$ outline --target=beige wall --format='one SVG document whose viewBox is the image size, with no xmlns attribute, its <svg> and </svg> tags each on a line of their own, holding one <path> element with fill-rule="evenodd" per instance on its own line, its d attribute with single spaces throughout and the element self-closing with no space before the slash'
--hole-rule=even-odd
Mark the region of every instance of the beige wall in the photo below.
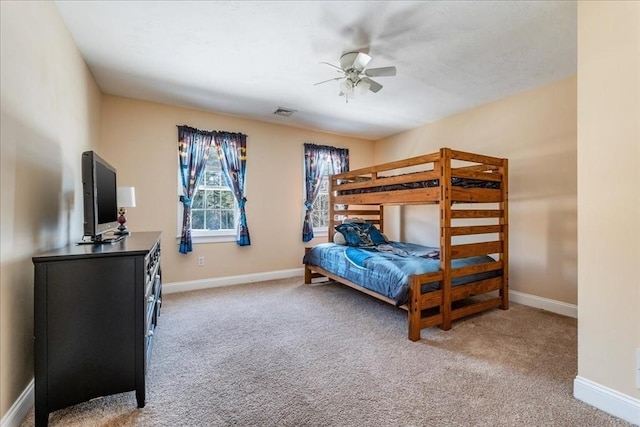
<svg viewBox="0 0 640 427">
<path fill-rule="evenodd" d="M 82 233 L 82 198 L 80 167 L 80 153 L 98 142 L 100 134 L 100 92 L 52 2 L 4 2 L 0 3 L 1 27 L 1 67 L 1 187 L 0 324 L 0 417 L 4 415 L 33 378 L 33 268 L 31 257 L 36 253 L 62 245 L 79 238 Z"/>
<path fill-rule="evenodd" d="M 578 358 L 578 376 L 640 399 L 640 392 L 635 385 L 635 367 L 636 349 L 640 348 L 640 179 L 640 2 L 578 2 L 578 200 L 579 214 L 578 229 L 579 277 Z"/>
<path fill-rule="evenodd" d="M 373 142 L 316 132 L 190 109 L 112 96 L 104 95 L 102 107 L 103 116 L 102 137 L 98 152 L 117 169 L 119 185 L 130 185 L 136 188 L 136 208 L 129 209 L 127 217 L 131 231 L 162 230 L 163 260 L 163 278 L 165 282 L 177 282 L 301 268 L 304 245 L 301 239 L 303 196 L 303 142 L 311 142 L 349 148 L 351 167 L 362 167 L 372 162 Z M 194 251 L 187 255 L 178 254 L 177 226 L 178 186 L 177 173 L 177 125 L 183 124 L 207 130 L 222 130 L 247 134 L 247 215 L 252 245 L 240 248 L 235 242 L 201 244 L 194 245 Z M 196 261 L 199 256 L 205 256 L 205 266 L 199 268 Z M 311 244 L 327 240 L 317 237 Z"/>
<path fill-rule="evenodd" d="M 374 153 L 376 162 L 389 161 L 434 152 L 443 147 L 509 158 L 510 262 L 510 286 L 512 290 L 572 304 L 577 303 L 577 253 L 576 88 L 576 76 L 489 104 L 377 142 Z M 393 225 L 385 228 L 392 237 L 438 246 L 439 227 L 437 206 L 410 206 L 390 209 L 386 217 Z"/>
</svg>

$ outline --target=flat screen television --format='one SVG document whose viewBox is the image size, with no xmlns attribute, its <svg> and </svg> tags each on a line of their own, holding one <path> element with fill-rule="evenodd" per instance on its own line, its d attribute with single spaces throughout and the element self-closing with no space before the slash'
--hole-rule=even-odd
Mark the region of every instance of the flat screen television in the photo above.
<svg viewBox="0 0 640 427">
<path fill-rule="evenodd" d="M 82 172 L 84 215 L 84 236 L 90 238 L 90 242 L 100 243 L 110 241 L 115 239 L 106 239 L 102 236 L 108 232 L 117 229 L 119 225 L 118 220 L 116 169 L 93 151 L 82 152 Z"/>
</svg>

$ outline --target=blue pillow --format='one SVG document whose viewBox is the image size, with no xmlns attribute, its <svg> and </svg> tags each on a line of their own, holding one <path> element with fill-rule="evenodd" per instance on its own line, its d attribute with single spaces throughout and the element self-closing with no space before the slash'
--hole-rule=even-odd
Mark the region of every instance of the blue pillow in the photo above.
<svg viewBox="0 0 640 427">
<path fill-rule="evenodd" d="M 346 224 L 340 224 L 334 228 L 339 232 L 345 237 L 346 243 L 349 246 L 355 247 L 366 246 L 373 246 L 374 244 L 369 236 L 368 230 L 365 230 L 364 227 L 360 227 L 365 224 L 348 223 Z"/>
<path fill-rule="evenodd" d="M 362 246 L 371 246 L 389 243 L 388 239 L 371 223 L 344 223 L 337 226 L 336 230 L 341 233 L 344 237 L 348 246 L 353 246 L 357 247 Z"/>
<path fill-rule="evenodd" d="M 369 236 L 374 245 L 386 244 L 390 242 L 388 240 L 384 234 L 379 231 L 373 224 L 367 224 L 370 225 L 370 226 L 368 230 Z"/>
</svg>

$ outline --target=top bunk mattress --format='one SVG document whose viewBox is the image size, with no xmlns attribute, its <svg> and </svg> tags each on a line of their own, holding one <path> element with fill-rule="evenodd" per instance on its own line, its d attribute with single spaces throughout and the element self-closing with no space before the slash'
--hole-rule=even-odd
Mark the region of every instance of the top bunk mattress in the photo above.
<svg viewBox="0 0 640 427">
<path fill-rule="evenodd" d="M 439 179 L 431 179 L 433 180 L 416 181 L 386 185 L 344 190 L 338 190 L 337 195 L 346 195 L 381 192 L 388 191 L 406 190 L 435 187 L 439 186 Z M 500 189 L 500 182 L 466 178 L 452 177 L 450 182 L 453 186 L 465 188 L 477 188 Z"/>
<path fill-rule="evenodd" d="M 387 244 L 367 247 L 353 247 L 329 243 L 320 244 L 315 246 L 304 256 L 303 263 L 322 268 L 327 271 L 391 299 L 399 306 L 407 303 L 408 299 L 409 281 L 409 276 L 440 271 L 439 248 L 429 247 L 411 243 L 391 242 Z M 495 261 L 491 256 L 476 256 L 467 258 L 452 260 L 452 267 L 456 268 Z M 452 279 L 452 286 L 456 286 L 479 280 L 494 277 L 500 273 L 492 271 Z M 424 293 L 440 289 L 440 282 L 424 283 L 420 292 Z"/>
</svg>

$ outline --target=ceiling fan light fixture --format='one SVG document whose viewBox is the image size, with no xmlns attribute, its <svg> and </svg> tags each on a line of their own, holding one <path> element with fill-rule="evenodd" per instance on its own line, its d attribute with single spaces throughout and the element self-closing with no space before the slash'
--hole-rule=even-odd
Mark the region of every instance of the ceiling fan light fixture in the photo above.
<svg viewBox="0 0 640 427">
<path fill-rule="evenodd" d="M 361 95 L 363 95 L 370 89 L 370 85 L 367 81 L 361 80 L 357 83 L 357 86 Z"/>
<path fill-rule="evenodd" d="M 336 80 L 341 80 L 339 96 L 344 96 L 347 103 L 350 98 L 354 98 L 357 91 L 361 96 L 370 91 L 377 94 L 384 86 L 369 77 L 375 77 L 396 76 L 396 66 L 391 66 L 372 68 L 366 68 L 372 58 L 366 53 L 356 51 L 344 53 L 340 59 L 340 67 L 323 61 L 323 63 L 331 66 L 343 74 L 343 76 L 329 79 L 316 83 L 316 85 Z"/>
<path fill-rule="evenodd" d="M 349 79 L 346 79 L 341 85 L 341 92 L 345 94 L 346 96 L 350 96 L 353 97 L 354 91 L 354 86 L 353 82 Z"/>
</svg>

